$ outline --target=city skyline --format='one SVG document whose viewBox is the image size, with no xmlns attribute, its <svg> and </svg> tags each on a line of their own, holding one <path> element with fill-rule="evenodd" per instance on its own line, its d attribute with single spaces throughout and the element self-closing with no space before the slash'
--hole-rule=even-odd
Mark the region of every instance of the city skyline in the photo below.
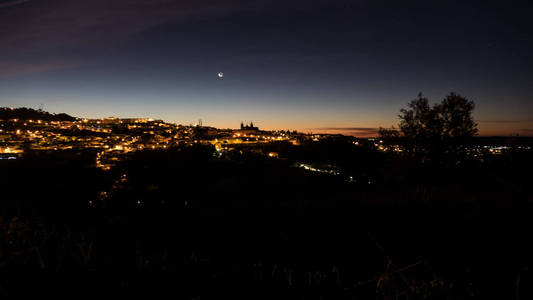
<svg viewBox="0 0 533 300">
<path fill-rule="evenodd" d="M 241 121 L 250 121 L 267 130 L 277 129 L 351 134 L 364 136 L 380 127 L 389 127 L 398 123 L 397 112 L 420 92 L 436 103 L 450 92 L 458 92 L 476 103 L 474 115 L 482 136 L 518 134 L 522 136 L 533 136 L 533 89 L 531 29 L 527 19 L 532 6 L 526 2 L 503 4 L 493 1 L 461 3 L 441 2 L 429 4 L 415 1 L 409 5 L 345 1 L 150 1 L 92 2 L 54 0 L 50 1 L 1 1 L 0 68 L 0 106 L 37 108 L 42 104 L 47 111 L 67 113 L 80 118 L 129 117 L 150 117 L 180 124 L 195 124 L 201 117 L 205 125 L 221 128 L 237 128 Z"/>
</svg>

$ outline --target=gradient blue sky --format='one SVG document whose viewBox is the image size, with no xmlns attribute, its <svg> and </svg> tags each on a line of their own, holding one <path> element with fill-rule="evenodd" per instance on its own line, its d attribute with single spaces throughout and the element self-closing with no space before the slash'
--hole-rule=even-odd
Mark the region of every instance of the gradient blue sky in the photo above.
<svg viewBox="0 0 533 300">
<path fill-rule="evenodd" d="M 0 0 L 0 106 L 37 108 L 41 103 L 48 112 L 64 112 L 81 117 L 152 117 L 183 124 L 196 123 L 201 117 L 205 125 L 235 128 L 243 121 L 252 121 L 264 129 L 292 129 L 365 135 L 374 132 L 378 126 L 388 127 L 397 123 L 398 111 L 420 92 L 437 102 L 453 90 L 476 102 L 475 116 L 482 135 L 533 135 L 533 83 L 532 6 L 525 1 L 386 1 L 311 0 L 305 1 L 227 0 L 150 0 L 111 1 L 107 0 Z M 216 77 L 219 70 L 225 73 L 223 80 Z"/>
</svg>

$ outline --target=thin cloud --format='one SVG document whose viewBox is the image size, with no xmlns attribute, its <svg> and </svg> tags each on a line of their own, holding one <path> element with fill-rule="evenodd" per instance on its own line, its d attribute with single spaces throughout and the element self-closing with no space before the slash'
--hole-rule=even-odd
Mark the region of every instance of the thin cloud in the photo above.
<svg viewBox="0 0 533 300">
<path fill-rule="evenodd" d="M 236 1 L 227 1 L 222 4 L 212 1 L 138 0 L 120 1 L 98 0 L 87 1 L 83 0 L 55 0 L 51 1 L 33 1 L 28 5 L 21 7 L 10 2 L 10 8 L 3 11 L 0 30 L 0 51 L 27 49 L 31 50 L 61 45 L 70 45 L 81 40 L 95 40 L 110 42 L 116 42 L 127 38 L 132 35 L 166 22 L 189 18 L 190 16 L 221 13 L 226 13 L 240 8 Z"/>
<path fill-rule="evenodd" d="M 30 0 L 19 0 L 17 1 L 9 1 L 2 3 L 0 3 L 0 9 L 18 5 L 26 3 L 32 1 Z"/>
<path fill-rule="evenodd" d="M 372 137 L 378 135 L 378 128 L 364 127 L 324 127 L 322 128 L 311 128 L 306 130 L 309 132 L 319 132 L 324 133 L 339 134 L 355 136 L 364 137 Z"/>
<path fill-rule="evenodd" d="M 185 20 L 193 16 L 212 14 L 221 14 L 240 9 L 237 1 L 212 1 L 138 0 L 120 1 L 98 0 L 87 1 L 83 0 L 63 0 L 41 1 L 18 0 L 0 3 L 0 56 L 8 70 L 1 71 L 0 78 L 23 75 L 64 66 L 64 62 L 57 64 L 56 60 L 68 60 L 89 61 L 90 57 L 69 58 L 70 53 L 77 53 L 76 49 L 84 50 L 91 45 L 99 45 L 98 50 L 104 52 L 108 49 L 112 49 L 136 35 L 164 23 L 179 20 Z M 77 62 L 65 62 L 69 65 Z"/>
<path fill-rule="evenodd" d="M 477 122 L 484 123 L 504 123 L 502 124 L 510 123 L 508 124 L 521 123 L 529 122 L 533 121 L 533 120 L 506 120 L 500 119 L 502 120 L 477 120 Z"/>
<path fill-rule="evenodd" d="M 352 131 L 357 130 L 368 131 L 373 130 L 377 131 L 378 130 L 377 128 L 363 127 L 325 127 L 323 128 L 312 128 L 309 130 L 331 130 L 348 131 Z"/>
<path fill-rule="evenodd" d="M 166 23 L 187 22 L 192 19 L 215 15 L 224 15 L 246 10 L 252 10 L 267 7 L 273 8 L 288 7 L 287 1 L 247 0 L 134 0 L 120 1 L 98 0 L 52 0 L 44 1 L 22 0 L 0 1 L 0 58 L 9 61 L 10 71 L 3 71 L 0 78 L 30 74 L 34 70 L 40 73 L 43 69 L 54 68 L 54 60 L 76 60 L 80 63 L 87 64 L 95 54 L 85 50 L 92 47 L 103 53 L 131 40 L 134 36 Z M 291 6 L 300 6 L 305 1 L 295 1 Z M 72 58 L 73 53 L 83 53 L 81 57 Z M 18 67 L 12 62 L 23 61 Z M 71 65 L 77 62 L 68 62 Z"/>
<path fill-rule="evenodd" d="M 26 75 L 67 68 L 73 67 L 77 64 L 70 62 L 58 62 L 36 63 L 29 63 L 17 61 L 9 60 L 0 60 L 0 79 L 12 78 L 13 77 Z"/>
</svg>

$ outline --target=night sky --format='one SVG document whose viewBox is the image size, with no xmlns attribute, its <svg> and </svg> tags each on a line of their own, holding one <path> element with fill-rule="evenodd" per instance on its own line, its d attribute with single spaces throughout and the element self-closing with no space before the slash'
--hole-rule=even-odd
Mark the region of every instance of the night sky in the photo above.
<svg viewBox="0 0 533 300">
<path fill-rule="evenodd" d="M 476 102 L 475 118 L 479 123 L 480 135 L 533 135 L 533 5 L 523 1 L 356 1 L 196 0 L 0 0 L 0 106 L 42 108 L 47 111 L 68 113 L 80 117 L 151 117 L 182 124 L 196 124 L 201 117 L 204 125 L 234 129 L 243 121 L 252 121 L 262 129 L 292 129 L 317 132 L 338 132 L 363 136 L 374 133 L 376 128 L 397 124 L 399 109 L 421 92 L 434 101 L 440 101 L 448 92 L 457 92 Z M 217 72 L 224 72 L 224 78 L 218 78 Z"/>
</svg>

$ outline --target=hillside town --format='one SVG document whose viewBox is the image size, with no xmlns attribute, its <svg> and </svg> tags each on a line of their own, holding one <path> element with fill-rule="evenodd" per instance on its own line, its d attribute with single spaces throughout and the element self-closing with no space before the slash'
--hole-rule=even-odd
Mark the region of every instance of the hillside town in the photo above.
<svg viewBox="0 0 533 300">
<path fill-rule="evenodd" d="M 88 119 L 76 118 L 63 114 L 61 116 L 24 108 L 18 109 L 0 108 L 0 159 L 16 159 L 20 156 L 30 151 L 46 152 L 62 150 L 73 150 L 77 151 L 90 150 L 95 151 L 95 163 L 97 167 L 107 170 L 124 155 L 131 152 L 147 149 L 165 149 L 176 146 L 198 144 L 210 144 L 214 146 L 219 154 L 225 151 L 231 151 L 236 145 L 257 146 L 265 143 L 285 141 L 296 144 L 306 140 L 312 140 L 316 141 L 330 135 L 322 134 L 306 134 L 288 130 L 272 131 L 261 130 L 252 123 L 244 125 L 241 121 L 241 126 L 237 129 L 219 129 L 200 125 L 180 125 L 150 118 L 120 118 L 112 117 L 97 119 Z M 276 158 L 277 153 L 268 152 L 264 154 Z"/>
</svg>

